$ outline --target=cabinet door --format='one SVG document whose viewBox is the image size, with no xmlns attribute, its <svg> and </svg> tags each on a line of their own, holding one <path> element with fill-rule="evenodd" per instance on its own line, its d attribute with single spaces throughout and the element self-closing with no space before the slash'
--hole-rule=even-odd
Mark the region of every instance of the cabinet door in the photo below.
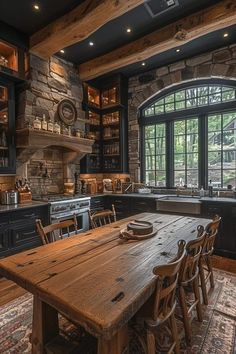
<svg viewBox="0 0 236 354">
<path fill-rule="evenodd" d="M 0 258 L 3 256 L 7 255 L 9 250 L 9 239 L 8 226 L 8 222 L 5 218 L 1 220 L 0 225 Z"/>
<path fill-rule="evenodd" d="M 6 80 L 0 79 L 0 173 L 15 173 L 15 160 L 16 162 L 15 153 L 15 114 L 14 107 L 15 106 L 14 99 L 14 89 L 13 85 Z"/>
<path fill-rule="evenodd" d="M 35 223 L 30 222 L 23 221 L 25 222 L 19 222 L 11 226 L 10 227 L 10 237 L 11 247 L 14 252 L 14 253 L 20 251 L 24 249 L 30 248 L 41 245 L 40 237 L 38 235 L 36 231 Z"/>
</svg>

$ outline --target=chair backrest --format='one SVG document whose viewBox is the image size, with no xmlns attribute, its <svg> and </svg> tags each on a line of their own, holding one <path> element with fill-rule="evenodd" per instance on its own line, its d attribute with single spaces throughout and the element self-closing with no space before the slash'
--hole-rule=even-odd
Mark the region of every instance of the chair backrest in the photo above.
<svg viewBox="0 0 236 354">
<path fill-rule="evenodd" d="M 221 220 L 221 217 L 217 215 L 215 215 L 212 221 L 206 227 L 204 231 L 204 227 L 201 225 L 198 226 L 199 236 L 205 231 L 206 233 L 205 241 L 202 250 L 202 255 L 209 255 L 213 253 L 214 249 L 214 245 L 215 241 L 219 228 Z"/>
<path fill-rule="evenodd" d="M 36 219 L 36 227 L 39 234 L 44 245 L 53 242 L 57 241 L 58 239 L 62 239 L 65 234 L 67 234 L 68 238 L 72 233 L 77 235 L 78 231 L 77 226 L 77 221 L 75 215 L 74 215 L 73 219 L 66 220 L 58 223 L 48 225 L 48 226 L 43 227 L 42 223 L 40 219 Z"/>
<path fill-rule="evenodd" d="M 116 213 L 114 205 L 112 203 L 112 209 L 110 210 L 106 210 L 98 211 L 92 214 L 89 211 L 89 215 L 91 227 L 93 229 L 116 221 Z"/>
<path fill-rule="evenodd" d="M 199 261 L 205 241 L 206 235 L 205 231 L 201 236 L 199 236 L 195 239 L 188 242 L 186 246 L 186 254 L 183 260 L 180 271 L 179 278 L 179 284 L 186 285 L 196 278 L 198 274 L 198 267 Z"/>
<path fill-rule="evenodd" d="M 153 321 L 159 321 L 163 322 L 173 313 L 176 304 L 175 299 L 176 288 L 178 279 L 178 276 L 182 261 L 185 256 L 185 244 L 186 244 L 184 240 L 180 240 L 178 243 L 178 252 L 176 257 L 172 261 L 165 265 L 161 265 L 154 268 L 153 272 L 157 277 L 156 288 L 154 302 Z"/>
</svg>

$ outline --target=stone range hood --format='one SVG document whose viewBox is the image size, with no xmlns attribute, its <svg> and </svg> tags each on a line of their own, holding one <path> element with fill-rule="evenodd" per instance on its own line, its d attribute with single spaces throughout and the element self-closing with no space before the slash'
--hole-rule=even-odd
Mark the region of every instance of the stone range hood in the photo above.
<svg viewBox="0 0 236 354">
<path fill-rule="evenodd" d="M 94 140 L 70 136 L 43 131 L 26 128 L 25 129 L 16 130 L 17 160 L 23 163 L 27 162 L 38 150 L 43 149 L 50 147 L 57 147 L 63 150 L 63 164 L 72 163 L 78 161 L 82 158 L 87 154 L 92 152 L 92 147 Z"/>
</svg>

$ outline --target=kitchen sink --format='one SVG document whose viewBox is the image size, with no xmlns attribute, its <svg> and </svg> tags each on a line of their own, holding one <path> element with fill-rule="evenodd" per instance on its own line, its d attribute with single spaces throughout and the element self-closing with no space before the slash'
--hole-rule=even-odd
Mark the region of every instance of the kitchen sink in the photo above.
<svg viewBox="0 0 236 354">
<path fill-rule="evenodd" d="M 201 203 L 199 199 L 199 197 L 181 196 L 182 197 L 174 196 L 165 196 L 161 198 L 159 198 L 156 202 L 156 209 L 157 211 L 170 212 L 184 214 L 194 214 L 199 215 L 201 212 Z"/>
</svg>

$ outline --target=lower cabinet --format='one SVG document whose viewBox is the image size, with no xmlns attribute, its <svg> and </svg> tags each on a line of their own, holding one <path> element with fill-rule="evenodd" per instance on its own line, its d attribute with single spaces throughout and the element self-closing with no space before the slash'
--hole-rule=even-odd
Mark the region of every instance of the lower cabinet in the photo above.
<svg viewBox="0 0 236 354">
<path fill-rule="evenodd" d="M 212 203 L 206 202 L 208 203 L 203 203 L 202 208 L 202 216 L 210 218 L 217 214 L 222 217 L 222 221 L 220 227 L 219 232 L 216 238 L 215 245 L 215 254 L 231 258 L 236 259 L 236 204 L 228 203 L 222 203 L 218 202 L 216 203 Z"/>
<path fill-rule="evenodd" d="M 10 212 L 2 213 L 1 212 L 0 234 L 0 257 L 4 257 L 24 250 L 39 246 L 41 245 L 41 241 L 39 236 L 36 230 L 35 221 L 38 217 L 41 219 L 43 224 L 45 225 L 49 224 L 49 209 L 47 205 L 38 207 L 26 208 L 22 210 L 15 210 Z M 4 221 L 1 220 L 3 215 Z"/>
<path fill-rule="evenodd" d="M 155 198 L 136 197 L 128 196 L 117 196 L 111 195 L 113 196 L 106 196 L 105 199 L 105 206 L 110 209 L 112 204 L 114 204 L 118 220 L 137 214 L 144 212 L 156 212 L 156 205 Z"/>
</svg>

